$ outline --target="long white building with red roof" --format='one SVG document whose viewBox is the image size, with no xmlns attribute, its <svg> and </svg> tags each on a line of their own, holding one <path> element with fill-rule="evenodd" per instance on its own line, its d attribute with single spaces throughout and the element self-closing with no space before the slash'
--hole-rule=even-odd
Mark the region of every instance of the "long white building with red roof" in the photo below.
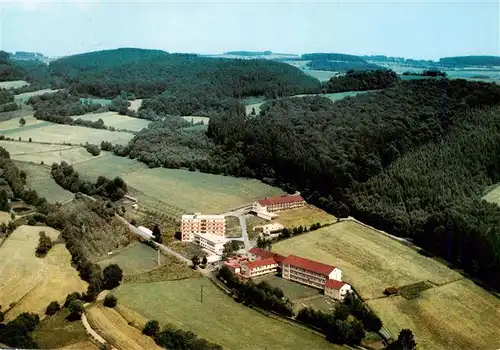
<svg viewBox="0 0 500 350">
<path fill-rule="evenodd" d="M 259 212 L 264 212 L 271 213 L 295 208 L 304 206 L 306 203 L 304 199 L 298 194 L 288 195 L 276 197 L 272 197 L 259 200 L 253 203 L 253 210 L 258 213 Z"/>
</svg>

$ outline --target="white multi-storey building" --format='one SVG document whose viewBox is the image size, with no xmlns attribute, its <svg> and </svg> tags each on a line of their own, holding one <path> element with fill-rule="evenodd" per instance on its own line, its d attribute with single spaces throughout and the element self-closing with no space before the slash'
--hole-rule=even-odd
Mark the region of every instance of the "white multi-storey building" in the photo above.
<svg viewBox="0 0 500 350">
<path fill-rule="evenodd" d="M 282 278 L 324 290 L 326 282 L 331 279 L 335 280 L 342 281 L 342 271 L 336 267 L 293 255 L 290 255 L 282 261 Z"/>
<path fill-rule="evenodd" d="M 224 244 L 230 241 L 226 238 L 222 237 L 218 235 L 209 234 L 195 233 L 194 236 L 194 242 L 202 248 L 214 254 L 218 255 L 222 255 L 224 248 Z"/>
<path fill-rule="evenodd" d="M 225 233 L 225 217 L 222 215 L 202 215 L 199 213 L 192 215 L 182 215 L 181 230 L 181 241 L 191 242 L 195 240 L 195 234 L 206 234 L 224 237 Z"/>
</svg>

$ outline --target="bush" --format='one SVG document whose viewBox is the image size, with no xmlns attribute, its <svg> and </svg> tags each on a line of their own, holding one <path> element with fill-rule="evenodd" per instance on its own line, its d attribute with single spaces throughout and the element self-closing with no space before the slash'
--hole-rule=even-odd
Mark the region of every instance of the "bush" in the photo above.
<svg viewBox="0 0 500 350">
<path fill-rule="evenodd" d="M 45 257 L 48 252 L 52 247 L 52 243 L 51 238 L 46 235 L 44 231 L 42 231 L 38 233 L 40 237 L 38 246 L 36 250 L 36 256 L 41 258 Z M 32 217 L 29 218 L 34 220 L 36 220 Z"/>
<path fill-rule="evenodd" d="M 160 332 L 160 329 L 159 322 L 155 320 L 151 320 L 147 322 L 142 331 L 143 334 L 154 337 Z"/>
<path fill-rule="evenodd" d="M 72 301 L 76 300 L 80 300 L 82 299 L 82 295 L 81 294 L 77 292 L 73 292 L 73 293 L 67 295 L 65 302 L 63 306 L 65 308 L 69 307 Z"/>
<path fill-rule="evenodd" d="M 49 316 L 54 314 L 61 309 L 60 305 L 57 301 L 53 301 L 46 307 L 45 314 Z"/>
<path fill-rule="evenodd" d="M 117 299 L 114 295 L 110 294 L 107 294 L 104 300 L 104 306 L 111 308 L 114 308 L 117 304 Z"/>
<path fill-rule="evenodd" d="M 69 311 L 71 312 L 70 317 L 70 318 L 75 319 L 80 319 L 82 314 L 83 314 L 84 310 L 83 302 L 80 300 L 74 299 L 76 300 L 72 300 L 68 307 Z"/>
<path fill-rule="evenodd" d="M 119 286 L 120 283 L 123 277 L 123 273 L 120 267 L 116 264 L 112 264 L 103 269 L 103 275 L 103 286 L 102 284 L 103 289 L 107 289 L 110 290 L 118 286 Z"/>
</svg>

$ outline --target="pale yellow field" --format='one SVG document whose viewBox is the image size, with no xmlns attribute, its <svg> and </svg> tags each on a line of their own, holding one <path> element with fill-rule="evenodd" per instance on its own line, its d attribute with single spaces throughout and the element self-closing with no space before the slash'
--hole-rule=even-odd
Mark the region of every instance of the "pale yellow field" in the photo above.
<svg viewBox="0 0 500 350">
<path fill-rule="evenodd" d="M 6 314 L 6 319 L 10 320 L 23 312 L 35 312 L 43 319 L 45 308 L 50 302 L 55 300 L 62 304 L 69 293 L 77 291 L 82 292 L 86 290 L 86 282 L 81 280 L 76 270 L 71 265 L 71 256 L 63 244 L 57 244 L 49 252 L 45 258 L 36 258 L 35 253 L 38 242 L 40 231 L 45 231 L 47 235 L 54 239 L 58 238 L 59 232 L 49 227 L 24 225 L 15 230 L 0 248 L 0 277 L 0 303 L 6 311 L 12 303 L 17 303 Z"/>
<path fill-rule="evenodd" d="M 0 223 L 3 223 L 7 224 L 10 220 L 10 214 L 5 212 L 0 212 Z"/>
<path fill-rule="evenodd" d="M 193 121 L 193 123 L 197 123 L 201 121 L 203 121 L 204 125 L 208 125 L 209 123 L 210 118 L 209 117 L 195 116 L 183 116 L 182 118 L 189 122 Z"/>
<path fill-rule="evenodd" d="M 441 284 L 463 278 L 459 273 L 432 259 L 419 254 L 414 250 L 382 234 L 351 221 L 344 221 L 339 223 L 286 240 L 279 242 L 273 246 L 273 251 L 284 254 L 293 254 L 316 260 L 339 267 L 343 272 L 343 279 L 354 286 L 358 293 L 365 299 L 383 296 L 383 291 L 388 287 L 394 286 L 396 287 L 427 280 L 437 284 Z"/>
<path fill-rule="evenodd" d="M 0 82 L 0 89 L 18 88 L 21 87 L 28 85 L 29 85 L 29 83 L 23 80 L 19 80 L 15 81 L 10 81 Z"/>
<path fill-rule="evenodd" d="M 34 143 L 10 141 L 0 141 L 0 146 L 5 148 L 11 154 L 11 159 L 26 162 L 32 162 L 38 164 L 43 161 L 45 165 L 50 165 L 55 162 L 58 163 L 65 161 L 69 164 L 76 164 L 108 155 L 108 152 L 102 151 L 99 156 L 94 156 L 87 152 L 83 147 L 75 146 L 41 144 Z"/>
<path fill-rule="evenodd" d="M 144 119 L 135 118 L 124 115 L 120 115 L 116 112 L 105 112 L 103 113 L 87 114 L 79 116 L 72 116 L 73 119 L 77 119 L 79 118 L 83 120 L 97 121 L 98 119 L 102 119 L 105 125 L 109 127 L 113 127 L 117 129 L 124 129 L 132 131 L 139 131 L 146 127 L 151 122 Z"/>
<path fill-rule="evenodd" d="M 129 101 L 130 103 L 129 109 L 131 110 L 138 111 L 142 104 L 142 99 L 137 99 L 133 101 Z"/>
<path fill-rule="evenodd" d="M 309 228 L 312 224 L 319 223 L 323 225 L 332 223 L 336 221 L 335 217 L 316 207 L 311 205 L 306 205 L 305 207 L 284 211 L 277 213 L 279 217 L 271 221 L 278 222 L 288 228 L 303 226 Z"/>
<path fill-rule="evenodd" d="M 28 101 L 30 97 L 40 95 L 42 95 L 46 93 L 54 93 L 62 90 L 42 89 L 44 90 L 39 90 L 31 92 L 22 93 L 22 94 L 15 95 L 15 101 L 18 102 L 23 101 L 21 102 L 26 102 Z"/>
<path fill-rule="evenodd" d="M 6 134 L 6 136 L 10 136 L 5 132 L 14 130 L 19 131 L 25 129 L 29 130 L 41 124 L 46 125 L 50 125 L 51 123 L 42 120 L 38 120 L 31 116 L 23 117 L 27 123 L 22 127 L 19 122 L 21 118 L 16 118 L 5 121 L 0 122 L 0 134 Z"/>
<path fill-rule="evenodd" d="M 21 136 L 22 140 L 27 140 L 31 137 L 33 141 L 38 142 L 68 143 L 75 144 L 84 144 L 87 142 L 94 144 L 100 145 L 102 141 L 108 141 L 114 144 L 126 144 L 135 136 L 131 133 L 123 132 L 112 132 L 107 130 L 103 130 L 83 127 L 58 124 L 51 124 L 31 129 L 26 128 L 15 130 L 5 135 L 16 139 Z"/>
<path fill-rule="evenodd" d="M 83 341 L 73 344 L 63 347 L 57 349 L 59 350 L 99 350 L 99 347 L 91 342 L 89 341 Z"/>
<path fill-rule="evenodd" d="M 489 202 L 494 203 L 500 205 L 500 186 L 497 186 L 494 188 L 486 194 L 483 198 L 485 200 Z"/>
<path fill-rule="evenodd" d="M 260 106 L 265 102 L 261 102 L 259 103 L 247 105 L 245 107 L 247 116 L 248 115 L 250 115 L 252 111 L 252 108 L 256 109 L 255 110 L 256 115 L 259 115 L 260 111 Z"/>
<path fill-rule="evenodd" d="M 422 292 L 418 299 L 408 300 L 400 296 L 372 300 L 367 302 L 381 318 L 384 324 L 393 335 L 397 335 L 402 328 L 410 328 L 413 332 L 420 349 L 497 349 L 500 345 L 500 300 L 485 291 L 469 280 L 465 279 L 441 286 L 432 288 Z"/>
<path fill-rule="evenodd" d="M 144 335 L 137 329 L 132 326 L 128 325 L 127 321 L 114 309 L 105 307 L 98 304 L 90 306 L 86 310 L 86 315 L 92 328 L 109 343 L 121 350 L 152 349 L 163 349 L 157 345 L 151 337 Z"/>
</svg>

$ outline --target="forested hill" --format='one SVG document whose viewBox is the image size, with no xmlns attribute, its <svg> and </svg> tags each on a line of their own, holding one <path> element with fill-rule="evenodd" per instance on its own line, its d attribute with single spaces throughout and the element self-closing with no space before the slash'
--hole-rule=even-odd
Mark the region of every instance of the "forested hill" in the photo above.
<svg viewBox="0 0 500 350">
<path fill-rule="evenodd" d="M 321 83 L 291 65 L 267 60 L 239 60 L 203 57 L 189 54 L 170 54 L 160 51 L 133 49 L 117 49 L 119 50 L 102 51 L 67 57 L 50 63 L 50 70 L 71 85 L 70 92 L 75 95 L 114 98 L 122 91 L 133 94 L 138 98 L 153 98 L 144 102 L 143 107 L 152 109 L 159 113 L 165 113 L 186 115 L 193 114 L 211 114 L 227 109 L 234 99 L 250 96 L 280 97 L 303 93 L 319 92 Z"/>
<path fill-rule="evenodd" d="M 439 63 L 444 66 L 462 67 L 473 66 L 500 66 L 500 56 L 458 56 L 456 57 L 448 57 L 440 58 Z"/>
<path fill-rule="evenodd" d="M 24 78 L 24 74 L 22 70 L 14 64 L 9 58 L 9 54 L 4 51 L 0 51 L 0 81 L 7 81 L 20 80 Z"/>
</svg>

